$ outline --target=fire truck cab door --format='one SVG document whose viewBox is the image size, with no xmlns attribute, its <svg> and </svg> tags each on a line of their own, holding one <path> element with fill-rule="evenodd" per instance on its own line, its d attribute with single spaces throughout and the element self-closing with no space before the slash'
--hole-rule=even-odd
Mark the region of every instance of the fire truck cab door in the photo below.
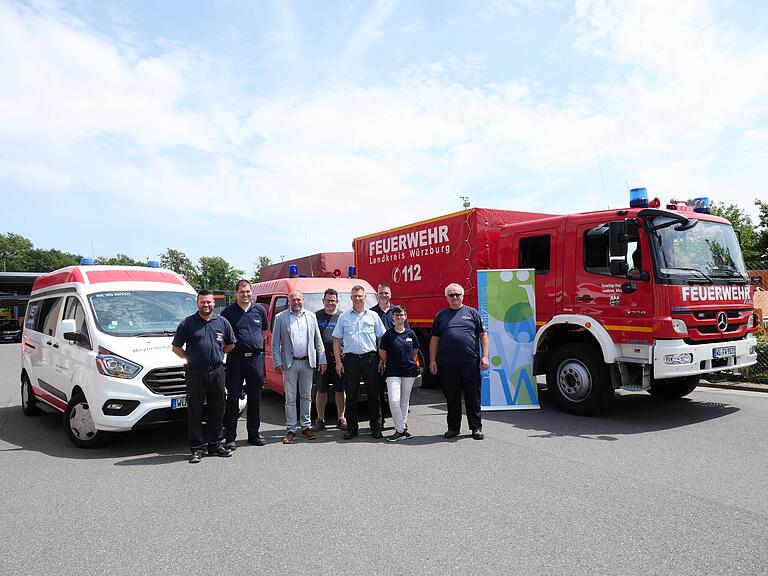
<svg viewBox="0 0 768 576">
<path fill-rule="evenodd" d="M 573 275 L 566 274 L 572 283 L 568 292 L 575 313 L 593 317 L 610 333 L 614 342 L 622 344 L 651 344 L 653 313 L 652 267 L 647 239 L 639 227 L 630 229 L 625 256 L 609 256 L 609 223 L 595 224 L 578 224 L 575 236 L 573 259 Z M 628 271 L 624 274 L 611 275 L 611 260 L 624 259 Z"/>
</svg>

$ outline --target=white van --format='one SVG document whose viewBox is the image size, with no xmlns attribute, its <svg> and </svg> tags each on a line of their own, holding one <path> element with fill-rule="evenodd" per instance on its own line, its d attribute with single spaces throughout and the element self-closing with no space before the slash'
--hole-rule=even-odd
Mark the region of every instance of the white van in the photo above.
<svg viewBox="0 0 768 576">
<path fill-rule="evenodd" d="M 183 277 L 170 270 L 147 267 L 94 266 L 71 266 L 41 276 L 35 281 L 26 313 L 21 348 L 21 395 L 23 412 L 28 415 L 38 414 L 41 408 L 64 412 L 65 429 L 72 442 L 80 447 L 96 447 L 103 443 L 108 432 L 129 430 L 186 419 L 186 391 L 183 362 L 171 351 L 171 340 L 179 323 L 183 318 L 196 312 L 196 292 Z M 241 398 L 241 410 L 246 402 Z"/>
</svg>

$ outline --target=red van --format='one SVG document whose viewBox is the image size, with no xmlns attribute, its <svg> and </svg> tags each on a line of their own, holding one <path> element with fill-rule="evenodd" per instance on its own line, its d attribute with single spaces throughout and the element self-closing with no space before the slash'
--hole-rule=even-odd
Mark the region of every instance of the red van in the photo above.
<svg viewBox="0 0 768 576">
<path fill-rule="evenodd" d="M 352 305 L 350 297 L 351 287 L 358 285 L 363 286 L 366 291 L 366 308 L 376 305 L 376 290 L 372 288 L 370 284 L 362 280 L 353 278 L 284 278 L 262 282 L 252 285 L 252 296 L 254 301 L 262 305 L 267 311 L 269 322 L 269 333 L 265 346 L 265 387 L 283 395 L 283 386 L 282 375 L 274 369 L 271 347 L 272 330 L 276 315 L 289 307 L 288 300 L 288 294 L 296 289 L 304 294 L 304 308 L 313 313 L 323 308 L 322 300 L 325 289 L 332 288 L 338 292 L 339 299 L 338 310 L 343 311 L 351 309 Z M 333 365 L 328 367 L 333 370 Z"/>
</svg>

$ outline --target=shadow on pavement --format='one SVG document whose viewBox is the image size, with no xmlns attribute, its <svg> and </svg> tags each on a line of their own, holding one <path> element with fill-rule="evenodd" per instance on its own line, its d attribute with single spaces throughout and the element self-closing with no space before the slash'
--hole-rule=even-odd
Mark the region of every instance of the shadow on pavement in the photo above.
<svg viewBox="0 0 768 576">
<path fill-rule="evenodd" d="M 534 432 L 528 437 L 537 438 L 551 438 L 569 436 L 611 441 L 617 441 L 619 435 L 631 435 L 680 428 L 727 416 L 739 411 L 738 407 L 723 403 L 699 401 L 691 397 L 676 399 L 665 399 L 654 397 L 646 393 L 631 393 L 617 392 L 610 407 L 602 414 L 594 416 L 577 416 L 561 412 L 550 398 L 547 389 L 539 389 L 540 410 L 526 410 L 483 412 L 483 420 L 509 424 L 519 429 Z"/>
</svg>

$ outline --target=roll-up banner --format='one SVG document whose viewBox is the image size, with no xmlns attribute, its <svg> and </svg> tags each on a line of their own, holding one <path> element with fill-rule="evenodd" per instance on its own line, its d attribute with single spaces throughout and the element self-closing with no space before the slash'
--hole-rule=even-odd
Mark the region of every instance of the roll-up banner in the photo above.
<svg viewBox="0 0 768 576">
<path fill-rule="evenodd" d="M 490 340 L 489 369 L 482 372 L 481 405 L 482 411 L 526 409 L 539 409 L 538 393 L 533 368 L 533 345 L 536 332 L 535 311 L 535 275 L 533 269 L 508 269 L 504 270 L 478 270 L 478 307 Z"/>
</svg>

